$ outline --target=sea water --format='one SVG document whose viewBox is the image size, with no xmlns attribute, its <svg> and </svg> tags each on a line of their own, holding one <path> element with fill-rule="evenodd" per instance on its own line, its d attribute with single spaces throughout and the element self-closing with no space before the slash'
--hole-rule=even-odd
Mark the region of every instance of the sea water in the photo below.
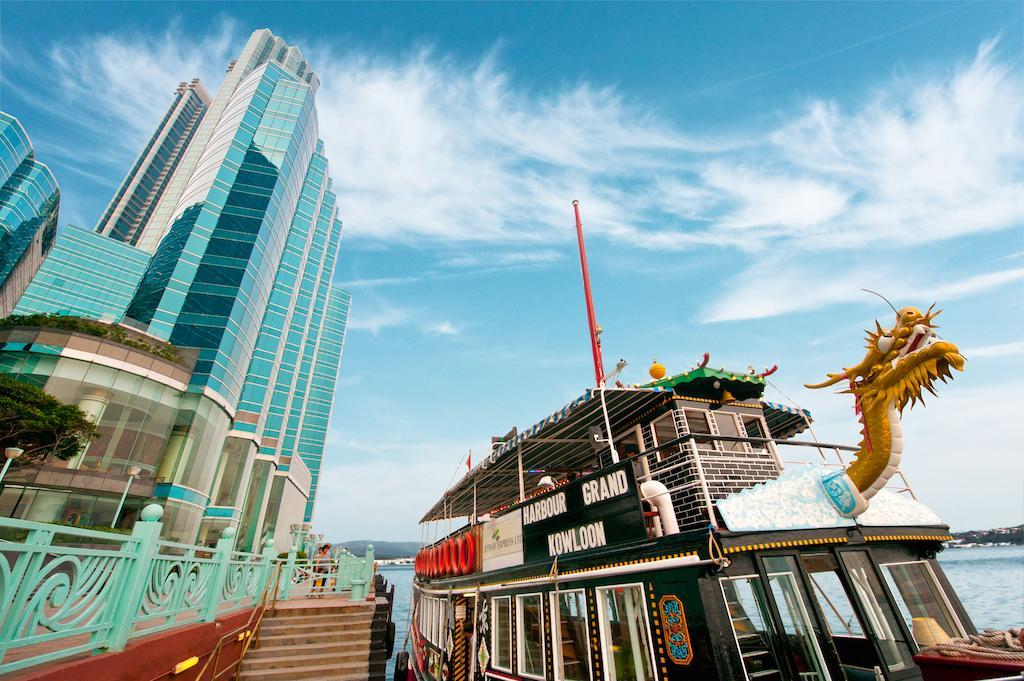
<svg viewBox="0 0 1024 681">
<path fill-rule="evenodd" d="M 1024 546 L 984 547 L 943 550 L 937 558 L 978 630 L 990 628 L 1002 629 L 1024 627 Z M 395 596 L 393 618 L 396 624 L 395 652 L 402 650 L 409 624 L 413 570 L 411 566 L 380 566 L 380 573 L 390 583 L 395 585 Z M 393 678 L 393 658 L 387 676 L 388 681 Z M 411 651 L 411 641 L 405 649 Z"/>
</svg>

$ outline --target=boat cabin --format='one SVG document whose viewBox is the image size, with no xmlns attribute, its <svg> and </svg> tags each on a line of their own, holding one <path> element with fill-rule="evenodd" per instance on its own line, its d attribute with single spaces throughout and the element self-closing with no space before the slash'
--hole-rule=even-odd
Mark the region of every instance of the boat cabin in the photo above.
<svg viewBox="0 0 1024 681">
<path fill-rule="evenodd" d="M 497 439 L 493 452 L 453 487 L 422 517 L 429 527 L 459 527 L 424 548 L 416 558 L 412 667 L 418 681 L 670 681 L 687 679 L 827 681 L 924 678 L 916 657 L 923 647 L 976 631 L 935 558 L 949 536 L 947 526 L 918 501 L 901 474 L 872 500 L 871 508 L 855 520 L 840 516 L 826 500 L 818 484 L 822 473 L 845 467 L 856 448 L 795 439 L 812 423 L 810 413 L 763 400 L 763 376 L 700 367 L 647 385 L 588 392 L 529 429 Z"/>
</svg>

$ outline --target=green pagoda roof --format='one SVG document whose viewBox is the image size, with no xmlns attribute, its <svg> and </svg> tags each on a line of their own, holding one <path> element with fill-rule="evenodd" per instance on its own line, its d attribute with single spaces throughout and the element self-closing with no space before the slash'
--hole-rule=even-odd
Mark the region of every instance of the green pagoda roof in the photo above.
<svg viewBox="0 0 1024 681">
<path fill-rule="evenodd" d="M 715 369 L 707 367 L 698 367 L 691 370 L 638 386 L 640 388 L 655 388 L 672 389 L 677 395 L 719 400 L 726 389 L 733 397 L 739 400 L 754 398 L 760 398 L 763 393 L 766 383 L 765 379 L 761 376 L 744 372 L 734 372 L 723 369 Z"/>
</svg>

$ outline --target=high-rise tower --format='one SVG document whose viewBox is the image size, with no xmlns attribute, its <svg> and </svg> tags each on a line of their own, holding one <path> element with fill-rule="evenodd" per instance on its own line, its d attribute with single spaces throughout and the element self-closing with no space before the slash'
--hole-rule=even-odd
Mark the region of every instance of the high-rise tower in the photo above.
<svg viewBox="0 0 1024 681">
<path fill-rule="evenodd" d="M 330 402 L 324 407 L 324 392 L 334 395 L 348 294 L 334 291 L 331 281 L 340 242 L 341 226 L 318 128 L 314 97 L 319 82 L 298 50 L 264 29 L 253 33 L 238 60 L 234 61 L 137 242 L 143 250 L 160 241 L 126 315 L 126 323 L 177 346 L 200 349 L 188 389 L 213 399 L 231 418 L 221 463 L 225 474 L 217 473 L 210 491 L 215 513 L 206 515 L 210 525 L 216 525 L 224 513 L 239 511 L 239 501 L 245 499 L 240 536 L 251 542 L 264 530 L 271 531 L 265 509 L 276 503 L 272 478 L 291 475 L 297 467 L 308 470 L 311 490 L 316 488 L 326 430 L 311 418 L 308 432 L 303 423 L 311 406 L 321 419 L 329 416 Z M 312 509 L 312 498 L 302 499 L 301 515 Z M 229 494 L 220 488 L 234 486 Z"/>
<path fill-rule="evenodd" d="M 103 437 L 67 467 L 89 467 L 101 473 L 142 461 L 144 482 L 165 507 L 164 533 L 178 540 L 212 542 L 226 525 L 238 526 L 238 546 L 248 549 L 270 534 L 286 549 L 289 524 L 311 519 L 347 321 L 349 295 L 332 284 L 342 231 L 323 143 L 319 138 L 315 98 L 318 81 L 299 51 L 265 29 L 254 32 L 211 100 L 196 82 L 180 87 L 175 101 L 115 195 L 97 230 L 127 243 L 117 243 L 101 235 L 62 234 L 67 251 L 31 297 L 31 311 L 50 311 L 104 319 L 116 327 L 97 342 L 100 359 L 120 352 L 117 339 L 159 355 L 119 369 L 130 374 L 147 361 L 168 358 L 177 363 L 165 375 L 146 375 L 141 387 L 131 381 L 94 383 L 79 351 L 45 364 L 21 349 L 6 354 L 0 345 L 0 368 L 59 391 L 62 399 L 79 404 L 95 418 Z M 104 273 L 107 282 L 84 292 L 88 301 L 67 299 L 71 282 L 65 271 L 78 265 Z M 31 517 L 60 516 L 59 502 L 50 497 L 25 509 Z M 124 261 L 125 278 L 138 286 L 114 286 L 112 260 Z M 126 427 L 148 432 L 148 440 L 126 435 Z M 67 390 L 57 379 L 83 375 Z M 97 491 L 95 509 L 102 506 L 104 491 Z"/>
<path fill-rule="evenodd" d="M 50 170 L 36 159 L 29 139 L 20 123 L 12 116 L 0 111 L 0 318 L 9 315 L 43 261 L 53 244 L 57 226 L 60 192 L 57 184 Z"/>
<path fill-rule="evenodd" d="M 133 245 L 138 242 L 143 227 L 147 225 L 158 202 L 202 120 L 211 98 L 197 78 L 190 83 L 182 82 L 177 88 L 175 98 L 163 119 L 137 158 L 132 168 L 111 200 L 103 216 L 95 228 L 97 232 Z"/>
</svg>

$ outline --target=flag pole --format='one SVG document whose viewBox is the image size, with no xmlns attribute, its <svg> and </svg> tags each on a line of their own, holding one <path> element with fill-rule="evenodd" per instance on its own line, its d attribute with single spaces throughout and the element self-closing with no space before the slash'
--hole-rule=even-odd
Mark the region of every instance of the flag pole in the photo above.
<svg viewBox="0 0 1024 681">
<path fill-rule="evenodd" d="M 578 200 L 574 200 L 572 204 L 574 209 L 583 282 L 585 298 L 595 373 L 596 387 L 601 387 L 604 383 L 604 374 L 599 335 L 600 331 L 597 324 L 591 289 L 589 273 L 585 250 L 583 233 Z"/>
</svg>

